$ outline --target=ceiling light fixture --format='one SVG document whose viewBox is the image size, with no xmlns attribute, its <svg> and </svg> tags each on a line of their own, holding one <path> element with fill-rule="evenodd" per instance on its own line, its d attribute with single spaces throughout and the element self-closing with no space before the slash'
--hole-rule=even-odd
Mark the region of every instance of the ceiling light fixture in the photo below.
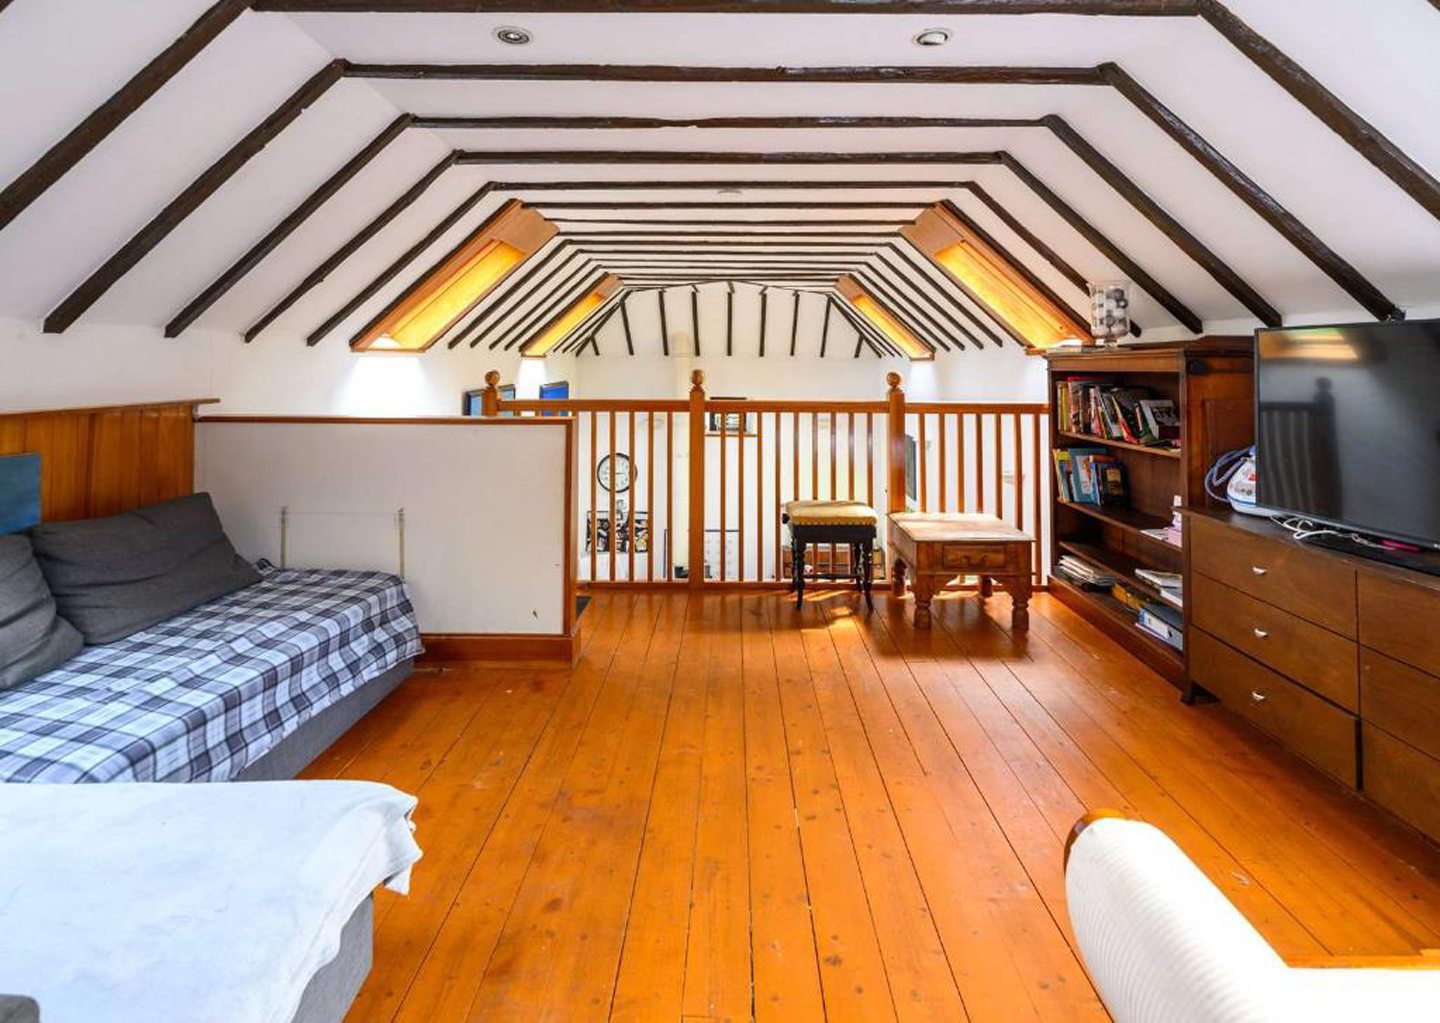
<svg viewBox="0 0 1440 1023">
<path fill-rule="evenodd" d="M 524 29 L 516 27 L 502 26 L 494 30 L 494 37 L 501 42 L 510 45 L 527 45 L 533 40 L 530 32 Z"/>
<path fill-rule="evenodd" d="M 952 34 L 947 28 L 931 28 L 922 31 L 913 37 L 913 43 L 918 46 L 925 47 L 936 47 L 944 45 L 950 41 Z"/>
</svg>

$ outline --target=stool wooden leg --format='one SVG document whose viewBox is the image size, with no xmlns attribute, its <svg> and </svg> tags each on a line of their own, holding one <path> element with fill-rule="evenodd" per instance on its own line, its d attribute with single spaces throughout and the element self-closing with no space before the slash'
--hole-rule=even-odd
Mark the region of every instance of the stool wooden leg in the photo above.
<svg viewBox="0 0 1440 1023">
<path fill-rule="evenodd" d="M 805 558 L 805 543 L 801 540 L 792 538 L 792 563 L 793 585 L 796 595 L 796 606 L 797 610 L 803 606 L 804 590 Z"/>
<path fill-rule="evenodd" d="M 866 540 L 860 546 L 860 552 L 863 560 L 860 572 L 861 582 L 868 610 L 874 612 L 874 607 L 872 590 L 873 584 L 873 540 Z"/>
</svg>

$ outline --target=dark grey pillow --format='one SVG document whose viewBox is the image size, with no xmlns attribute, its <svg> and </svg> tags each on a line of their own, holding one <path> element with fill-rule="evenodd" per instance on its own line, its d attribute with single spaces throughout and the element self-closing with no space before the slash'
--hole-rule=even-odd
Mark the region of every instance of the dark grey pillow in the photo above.
<svg viewBox="0 0 1440 1023">
<path fill-rule="evenodd" d="M 33 555 L 30 541 L 23 535 L 0 536 L 0 689 L 7 688 L 43 674 L 75 656 L 83 646 L 82 636 L 72 625 L 57 615 L 56 605 Z"/>
<path fill-rule="evenodd" d="M 238 556 L 224 532 L 208 493 L 191 495 L 111 517 L 35 526 L 28 535 L 61 615 L 78 628 L 88 645 L 115 641 L 209 601 L 261 581 L 256 569 Z"/>
</svg>

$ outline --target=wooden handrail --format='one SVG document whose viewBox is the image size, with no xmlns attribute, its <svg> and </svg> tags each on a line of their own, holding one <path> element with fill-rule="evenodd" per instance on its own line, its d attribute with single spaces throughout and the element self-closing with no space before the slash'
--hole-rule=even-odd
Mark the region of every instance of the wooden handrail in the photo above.
<svg viewBox="0 0 1440 1023">
<path fill-rule="evenodd" d="M 840 498 L 866 501 L 881 511 L 927 510 L 992 513 L 1036 534 L 1035 582 L 1044 584 L 1042 548 L 1049 522 L 1041 486 L 1050 473 L 1041 444 L 1048 407 L 1044 402 L 908 401 L 900 374 L 888 373 L 884 400 L 757 399 L 707 396 L 703 371 L 695 370 L 685 399 L 500 399 L 498 372 L 487 372 L 481 398 L 482 416 L 508 422 L 577 419 L 591 441 L 588 520 L 590 582 L 611 585 L 671 583 L 686 587 L 784 585 L 789 551 L 781 544 L 782 508 L 788 500 Z M 595 471 L 602 454 L 607 454 L 632 461 L 630 487 L 602 495 Z M 675 414 L 688 416 L 688 444 L 683 455 L 676 447 Z M 708 566 L 715 579 L 706 580 L 707 526 L 721 563 Z M 688 580 L 675 579 L 676 552 L 688 555 Z M 720 500 L 707 499 L 708 473 L 715 472 Z M 675 504 L 677 471 L 684 510 L 677 522 Z M 915 480 L 908 480 L 909 460 L 914 458 Z M 830 550 L 831 566 L 842 551 Z"/>
</svg>

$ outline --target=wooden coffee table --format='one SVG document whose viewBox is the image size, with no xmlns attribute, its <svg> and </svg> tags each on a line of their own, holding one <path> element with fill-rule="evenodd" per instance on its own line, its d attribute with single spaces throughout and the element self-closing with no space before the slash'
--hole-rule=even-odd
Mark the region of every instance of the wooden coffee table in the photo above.
<svg viewBox="0 0 1440 1023">
<path fill-rule="evenodd" d="M 892 513 L 889 517 L 889 544 L 892 556 L 892 589 L 895 596 L 904 596 L 907 571 L 911 577 L 915 600 L 914 625 L 921 629 L 931 627 L 931 602 L 935 591 L 957 576 L 977 575 L 982 598 L 991 596 L 994 580 L 999 580 L 1012 597 L 1012 630 L 1028 630 L 1028 605 L 1032 592 L 1034 538 L 993 516 L 980 514 Z"/>
</svg>

